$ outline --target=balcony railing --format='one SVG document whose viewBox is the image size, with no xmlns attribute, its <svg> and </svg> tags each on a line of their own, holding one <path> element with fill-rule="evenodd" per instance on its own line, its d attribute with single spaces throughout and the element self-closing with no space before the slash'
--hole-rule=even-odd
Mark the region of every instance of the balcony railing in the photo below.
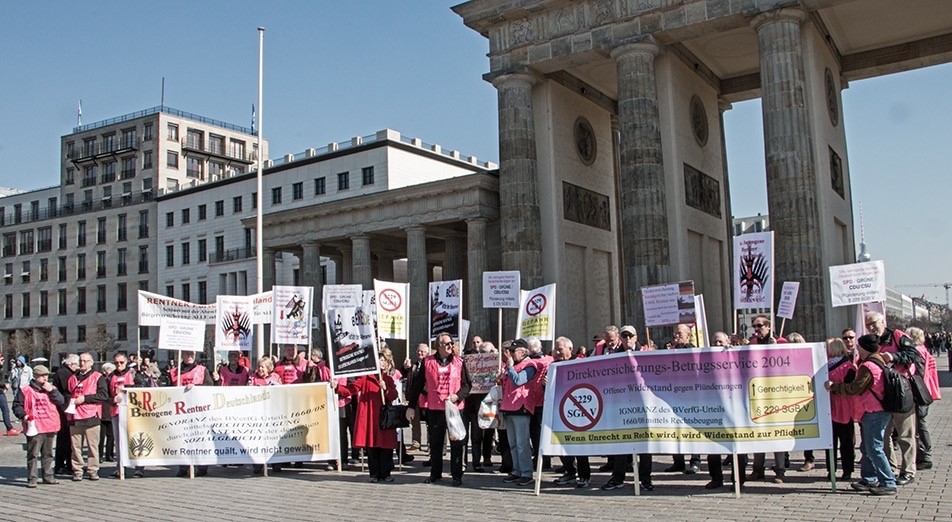
<svg viewBox="0 0 952 522">
<path fill-rule="evenodd" d="M 217 145 L 204 144 L 200 141 L 190 140 L 181 140 L 182 148 L 186 153 L 193 152 L 239 162 L 250 165 L 257 160 L 256 154 L 253 152 L 249 153 L 242 150 L 235 150 L 228 148 L 223 150 Z"/>
<path fill-rule="evenodd" d="M 230 249 L 217 252 L 209 252 L 208 259 L 209 264 L 213 264 L 222 263 L 240 260 L 249 259 L 256 257 L 256 250 L 253 248 L 238 248 L 234 249 Z"/>
<path fill-rule="evenodd" d="M 116 154 L 138 150 L 138 142 L 133 138 L 128 138 L 118 141 L 120 142 L 112 141 L 98 142 L 85 144 L 81 147 L 76 147 L 71 150 L 67 151 L 66 156 L 68 160 L 75 161 L 85 160 L 101 156 Z"/>
<path fill-rule="evenodd" d="M 73 128 L 74 133 L 82 132 L 115 124 L 160 113 L 163 113 L 192 120 L 200 123 L 204 123 L 251 135 L 254 134 L 250 128 L 240 126 L 228 123 L 164 106 L 158 106 L 101 121 L 79 126 Z"/>
<path fill-rule="evenodd" d="M 69 203 L 54 207 L 43 208 L 37 212 L 32 212 L 25 215 L 21 214 L 21 219 L 15 219 L 15 212 L 8 213 L 0 222 L 11 224 L 18 224 L 46 220 L 53 217 L 73 215 L 85 212 L 100 210 L 117 206 L 122 207 L 147 202 L 153 200 L 153 194 L 151 190 L 124 195 L 118 199 L 112 197 L 103 199 L 97 202 L 83 200 L 78 207 Z"/>
</svg>

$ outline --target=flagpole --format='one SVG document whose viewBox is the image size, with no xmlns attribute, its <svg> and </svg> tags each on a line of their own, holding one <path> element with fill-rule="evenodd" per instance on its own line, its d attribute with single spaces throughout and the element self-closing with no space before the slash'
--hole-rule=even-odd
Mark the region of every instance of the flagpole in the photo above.
<svg viewBox="0 0 952 522">
<path fill-rule="evenodd" d="M 258 69 L 257 140 L 257 165 L 256 242 L 257 294 L 264 293 L 264 284 L 263 279 L 264 273 L 263 244 L 263 149 L 262 143 L 263 115 L 263 47 L 265 27 L 257 27 L 259 38 Z M 257 359 L 260 360 L 264 355 L 264 326 L 260 322 L 257 326 Z"/>
</svg>

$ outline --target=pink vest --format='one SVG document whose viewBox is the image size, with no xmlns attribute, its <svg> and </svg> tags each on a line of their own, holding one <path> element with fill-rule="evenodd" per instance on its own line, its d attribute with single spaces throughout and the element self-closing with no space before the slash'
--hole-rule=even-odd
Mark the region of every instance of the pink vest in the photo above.
<svg viewBox="0 0 952 522">
<path fill-rule="evenodd" d="M 56 407 L 50 400 L 48 394 L 36 391 L 31 385 L 20 388 L 24 398 L 24 411 L 36 428 L 38 433 L 42 434 L 59 432 L 60 427 L 60 420 L 58 411 Z M 26 423 L 24 421 L 23 430 L 26 431 Z"/>
<path fill-rule="evenodd" d="M 114 371 L 109 378 L 109 387 L 110 397 L 114 397 L 118 395 L 118 389 L 120 385 L 124 387 L 134 387 L 134 370 L 127 370 L 121 377 Z M 113 402 L 110 407 L 111 417 L 117 417 L 119 414 L 119 406 Z"/>
<path fill-rule="evenodd" d="M 831 410 L 832 421 L 837 423 L 844 424 L 859 420 L 862 415 L 862 411 L 859 411 L 859 403 L 858 396 L 854 396 L 834 394 L 830 394 Z M 841 363 L 829 373 L 829 381 L 836 383 L 843 383 L 850 370 L 856 371 L 856 367 L 850 359 Z"/>
<path fill-rule="evenodd" d="M 424 362 L 424 371 L 426 386 L 426 402 L 428 410 L 445 411 L 445 401 L 449 396 L 457 393 L 461 389 L 463 362 L 460 357 L 454 356 L 446 366 L 441 366 L 434 356 L 428 356 Z M 460 400 L 457 404 L 458 408 L 463 409 L 464 401 Z"/>
<path fill-rule="evenodd" d="M 527 384 L 529 387 L 529 394 L 527 407 L 531 413 L 534 409 L 542 407 L 544 402 L 544 387 L 543 383 L 547 372 L 548 365 L 553 362 L 553 357 L 544 354 L 542 357 L 531 360 L 535 367 L 536 371 L 532 379 Z"/>
<path fill-rule="evenodd" d="M 916 347 L 918 352 L 925 364 L 925 369 L 921 374 L 933 400 L 937 400 L 941 399 L 941 395 L 940 386 L 935 358 L 922 344 Z"/>
<path fill-rule="evenodd" d="M 883 370 L 874 362 L 866 360 L 860 366 L 865 367 L 871 372 L 873 379 L 873 384 L 868 390 L 859 395 L 859 404 L 858 413 L 863 414 L 868 412 L 873 413 L 883 410 L 880 399 L 884 397 L 885 387 L 882 376 Z"/>
<path fill-rule="evenodd" d="M 191 370 L 183 373 L 180 380 L 176 377 L 178 370 L 177 368 L 170 369 L 171 382 L 177 386 L 186 386 L 190 384 L 195 385 L 200 385 L 204 384 L 205 368 L 206 367 L 196 364 Z"/>
<path fill-rule="evenodd" d="M 525 384 L 517 387 L 507 375 L 502 381 L 503 393 L 500 410 L 504 412 L 514 412 L 518 411 L 524 406 L 529 413 L 533 413 L 529 403 L 531 380 Z M 516 373 L 520 372 L 534 363 L 528 357 L 513 366 Z"/>
<path fill-rule="evenodd" d="M 278 385 L 283 384 L 279 375 L 273 372 L 266 378 L 260 377 L 257 373 L 253 374 L 249 382 L 251 386 L 261 386 Z"/>
<path fill-rule="evenodd" d="M 72 375 L 68 382 L 68 389 L 72 398 L 88 395 L 95 395 L 97 390 L 98 381 L 103 376 L 99 372 L 93 371 L 81 383 L 76 375 Z M 76 413 L 69 416 L 71 420 L 81 420 L 95 417 L 102 418 L 102 403 L 84 403 L 76 406 Z"/>
<path fill-rule="evenodd" d="M 274 373 L 278 374 L 283 384 L 293 384 L 302 382 L 305 371 L 307 367 L 307 361 L 302 361 L 302 364 L 297 365 L 292 362 L 282 360 L 275 368 Z"/>
<path fill-rule="evenodd" d="M 893 354 L 898 353 L 899 342 L 905 334 L 901 330 L 897 329 L 893 331 L 893 335 L 890 344 L 881 346 L 879 353 L 888 353 Z M 907 377 L 911 376 L 912 372 L 916 372 L 916 365 L 912 364 L 908 366 L 895 364 L 892 367 L 899 373 Z"/>
<path fill-rule="evenodd" d="M 220 367 L 219 371 L 222 386 L 243 386 L 248 384 L 249 377 L 249 373 L 247 369 L 240 365 L 237 365 L 237 372 L 232 372 L 228 365 Z"/>
</svg>

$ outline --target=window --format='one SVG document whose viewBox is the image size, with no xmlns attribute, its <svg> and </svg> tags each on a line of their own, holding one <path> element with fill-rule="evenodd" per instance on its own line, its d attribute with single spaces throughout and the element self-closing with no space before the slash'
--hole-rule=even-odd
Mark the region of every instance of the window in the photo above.
<svg viewBox="0 0 952 522">
<path fill-rule="evenodd" d="M 82 187 L 92 186 L 96 184 L 96 166 L 87 166 L 84 170 L 84 174 L 82 182 Z"/>
<path fill-rule="evenodd" d="M 200 131 L 191 129 L 187 129 L 187 147 L 195 149 L 202 150 L 203 146 L 203 133 Z"/>
<path fill-rule="evenodd" d="M 16 255 L 16 233 L 10 233 L 4 234 L 3 243 L 3 256 L 7 257 Z"/>
<path fill-rule="evenodd" d="M 67 248 L 67 224 L 59 224 L 58 246 L 59 250 L 63 250 Z"/>
<path fill-rule="evenodd" d="M 153 125 L 150 123 L 144 125 L 144 133 L 143 140 L 145 141 L 149 141 L 153 139 Z"/>
<path fill-rule="evenodd" d="M 303 182 L 297 182 L 292 185 L 292 200 L 298 200 L 303 199 Z"/>
<path fill-rule="evenodd" d="M 67 168 L 66 173 L 65 179 L 65 183 L 66 185 L 70 185 L 75 184 L 75 169 L 73 168 Z"/>
<path fill-rule="evenodd" d="M 366 167 L 362 168 L 362 184 L 365 186 L 374 184 L 374 166 L 369 166 L 371 167 Z"/>
<path fill-rule="evenodd" d="M 198 262 L 207 262 L 207 239 L 198 239 Z"/>
<path fill-rule="evenodd" d="M 58 258 L 58 273 L 57 282 L 63 282 L 66 280 L 67 262 L 67 257 L 63 256 Z"/>
<path fill-rule="evenodd" d="M 106 276 L 106 268 L 105 263 L 106 255 L 105 251 L 100 251 L 96 253 L 97 257 L 97 278 L 102 278 Z"/>
<path fill-rule="evenodd" d="M 43 227 L 38 229 L 37 234 L 37 252 L 48 252 L 52 250 L 52 227 Z"/>
<path fill-rule="evenodd" d="M 127 251 L 124 247 L 117 250 L 117 276 L 127 276 Z"/>
<path fill-rule="evenodd" d="M 207 304 L 208 299 L 207 292 L 207 281 L 198 281 L 198 304 Z"/>
<path fill-rule="evenodd" d="M 59 215 L 59 211 L 57 207 L 57 203 L 58 201 L 57 197 L 48 198 L 48 207 L 47 205 L 48 212 L 49 217 L 55 217 Z"/>
<path fill-rule="evenodd" d="M 13 263 L 6 263 L 5 268 L 4 277 L 6 284 L 12 284 L 13 278 Z"/>
<path fill-rule="evenodd" d="M 124 179 L 130 179 L 135 177 L 135 160 L 134 156 L 129 158 L 124 158 L 122 163 L 121 178 Z"/>
<path fill-rule="evenodd" d="M 174 212 L 167 212 L 166 215 L 166 228 L 170 228 L 174 226 Z"/>
<path fill-rule="evenodd" d="M 152 178 L 146 178 L 142 180 L 142 186 L 143 198 L 146 200 L 151 200 L 152 196 L 153 184 Z"/>
<path fill-rule="evenodd" d="M 175 141 L 179 141 L 179 127 L 175 124 L 169 123 L 167 127 L 168 131 L 168 140 Z"/>
<path fill-rule="evenodd" d="M 110 183 L 116 180 L 116 161 L 111 161 L 103 164 L 102 168 L 101 183 Z"/>
<path fill-rule="evenodd" d="M 73 213 L 75 197 L 73 193 L 67 193 L 64 206 L 64 211 L 69 214 Z"/>
<path fill-rule="evenodd" d="M 78 287 L 77 290 L 77 309 L 76 314 L 82 314 L 86 313 L 86 287 Z"/>
<path fill-rule="evenodd" d="M 234 213 L 238 213 L 242 211 L 243 196 L 237 196 L 233 198 L 233 211 Z"/>
<path fill-rule="evenodd" d="M 30 282 L 31 272 L 31 266 L 30 261 L 22 261 L 22 269 L 21 274 L 22 282 L 26 283 Z"/>
<path fill-rule="evenodd" d="M 251 196 L 251 198 L 252 210 L 257 209 L 258 203 L 258 196 L 257 192 L 253 192 Z"/>
<path fill-rule="evenodd" d="M 117 217 L 117 241 L 127 241 L 127 214 L 119 214 Z"/>
<path fill-rule="evenodd" d="M 174 151 L 167 151 L 167 167 L 174 169 L 178 169 L 178 153 Z"/>
<path fill-rule="evenodd" d="M 182 261 L 182 265 L 186 265 L 190 264 L 190 243 L 184 242 L 181 246 Z"/>
<path fill-rule="evenodd" d="M 190 283 L 183 283 L 181 286 L 182 293 L 181 295 L 181 299 L 185 301 L 190 301 L 191 298 L 190 293 Z"/>
<path fill-rule="evenodd" d="M 149 281 L 147 280 L 142 280 L 138 282 L 139 288 L 139 290 L 145 291 L 149 291 Z"/>
<path fill-rule="evenodd" d="M 245 143 L 246 142 L 232 139 L 230 142 L 230 155 L 235 158 L 245 158 Z"/>
<path fill-rule="evenodd" d="M 139 274 L 145 274 L 149 273 L 148 246 L 144 245 L 140 245 L 139 248 L 138 271 Z"/>
<path fill-rule="evenodd" d="M 104 244 L 106 241 L 106 217 L 98 218 L 97 225 L 97 244 Z"/>
<path fill-rule="evenodd" d="M 224 215 L 224 200 L 220 200 L 215 202 L 215 217 L 220 217 Z"/>
<path fill-rule="evenodd" d="M 34 221 L 39 219 L 39 201 L 32 201 L 30 211 L 30 221 Z"/>
<path fill-rule="evenodd" d="M 115 134 L 109 134 L 103 136 L 102 148 L 102 152 L 112 152 L 116 150 L 115 143 Z"/>
<path fill-rule="evenodd" d="M 69 159 L 74 159 L 75 151 L 75 146 L 74 142 L 71 141 L 66 143 L 66 158 Z"/>
<path fill-rule="evenodd" d="M 338 191 L 349 189 L 349 172 L 338 173 Z"/>
<path fill-rule="evenodd" d="M 185 208 L 181 210 L 181 220 L 182 224 L 186 224 L 190 222 L 190 210 L 189 208 Z"/>
<path fill-rule="evenodd" d="M 150 330 L 148 326 L 140 326 L 139 329 L 139 335 L 140 339 L 144 340 L 148 340 L 150 338 L 149 335 Z"/>
<path fill-rule="evenodd" d="M 34 239 L 34 234 L 33 230 L 25 230 L 20 232 L 20 254 L 28 254 L 33 253 L 35 248 Z"/>
<path fill-rule="evenodd" d="M 122 185 L 122 204 L 125 205 L 131 204 L 132 188 L 132 182 L 124 182 Z"/>
<path fill-rule="evenodd" d="M 21 316 L 25 318 L 30 317 L 31 311 L 31 296 L 29 292 L 25 292 L 22 296 Z"/>
<path fill-rule="evenodd" d="M 128 303 L 127 294 L 127 283 L 119 283 L 117 286 L 117 310 L 121 311 L 125 311 L 127 308 L 127 301 Z"/>
<path fill-rule="evenodd" d="M 203 171 L 204 173 L 203 162 L 201 159 L 193 157 L 188 157 L 186 161 L 186 176 L 193 178 L 204 179 Z"/>
<path fill-rule="evenodd" d="M 117 340 L 122 341 L 128 339 L 128 330 L 127 323 L 118 323 L 117 328 Z"/>
<path fill-rule="evenodd" d="M 107 208 L 112 206 L 112 186 L 107 186 L 103 188 L 103 193 L 102 202 L 103 206 Z"/>
<path fill-rule="evenodd" d="M 140 239 L 149 237 L 149 210 L 142 210 L 139 214 L 139 237 Z"/>
<path fill-rule="evenodd" d="M 282 187 L 276 187 L 272 189 L 272 205 L 276 205 L 281 204 L 282 198 Z"/>
<path fill-rule="evenodd" d="M 44 259 L 40 259 L 40 268 L 39 281 L 48 281 L 49 277 L 49 263 L 47 258 L 42 258 Z"/>
<path fill-rule="evenodd" d="M 209 151 L 214 154 L 224 154 L 225 150 L 225 138 L 222 136 L 211 134 L 209 136 Z"/>
<path fill-rule="evenodd" d="M 49 315 L 48 291 L 40 291 L 40 299 L 39 303 L 40 309 L 40 317 Z"/>
<path fill-rule="evenodd" d="M 121 144 L 121 148 L 131 148 L 137 146 L 137 142 L 136 129 L 134 128 L 122 130 Z"/>
<path fill-rule="evenodd" d="M 86 326 L 84 325 L 80 325 L 78 326 L 77 327 L 77 342 L 85 342 L 86 340 Z"/>
<path fill-rule="evenodd" d="M 59 343 L 66 343 L 67 341 L 67 327 L 63 326 L 59 326 L 61 327 L 58 327 L 59 337 Z"/>
<path fill-rule="evenodd" d="M 171 297 L 169 298 L 174 298 L 174 285 L 166 285 L 166 296 Z"/>
<path fill-rule="evenodd" d="M 151 150 L 143 151 L 143 169 L 151 169 L 153 166 L 153 153 Z"/>
<path fill-rule="evenodd" d="M 84 193 L 83 209 L 87 210 L 91 209 L 93 204 L 93 190 L 85 190 Z"/>
<path fill-rule="evenodd" d="M 210 161 L 208 163 L 208 174 L 212 180 L 221 179 L 224 168 L 222 164 L 218 162 Z"/>
<path fill-rule="evenodd" d="M 66 315 L 67 311 L 67 294 L 66 289 L 59 289 L 58 292 L 57 301 L 58 315 Z"/>
<path fill-rule="evenodd" d="M 79 221 L 77 224 L 77 246 L 86 246 L 86 221 Z"/>
<path fill-rule="evenodd" d="M 174 267 L 174 245 L 166 245 L 166 267 Z"/>
<path fill-rule="evenodd" d="M 86 277 L 86 254 L 77 254 L 77 280 L 84 280 Z"/>
<path fill-rule="evenodd" d="M 204 220 L 207 218 L 207 205 L 203 204 L 198 206 L 198 219 L 199 221 Z"/>
<path fill-rule="evenodd" d="M 324 195 L 326 192 L 326 181 L 325 177 L 322 177 L 314 179 L 314 196 L 320 195 Z"/>
<path fill-rule="evenodd" d="M 105 285 L 98 285 L 97 288 L 97 303 L 96 308 L 98 313 L 106 312 L 106 289 Z"/>
<path fill-rule="evenodd" d="M 13 294 L 6 294 L 4 301 L 4 317 L 8 319 L 13 317 Z"/>
</svg>

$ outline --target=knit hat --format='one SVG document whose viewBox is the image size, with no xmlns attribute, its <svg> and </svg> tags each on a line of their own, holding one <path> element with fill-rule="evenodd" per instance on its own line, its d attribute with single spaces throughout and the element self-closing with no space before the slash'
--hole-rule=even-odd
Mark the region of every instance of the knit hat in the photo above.
<svg viewBox="0 0 952 522">
<path fill-rule="evenodd" d="M 872 334 L 867 334 L 860 337 L 857 342 L 864 350 L 871 353 L 875 353 L 879 351 L 880 345 L 880 339 L 878 335 Z"/>
</svg>

